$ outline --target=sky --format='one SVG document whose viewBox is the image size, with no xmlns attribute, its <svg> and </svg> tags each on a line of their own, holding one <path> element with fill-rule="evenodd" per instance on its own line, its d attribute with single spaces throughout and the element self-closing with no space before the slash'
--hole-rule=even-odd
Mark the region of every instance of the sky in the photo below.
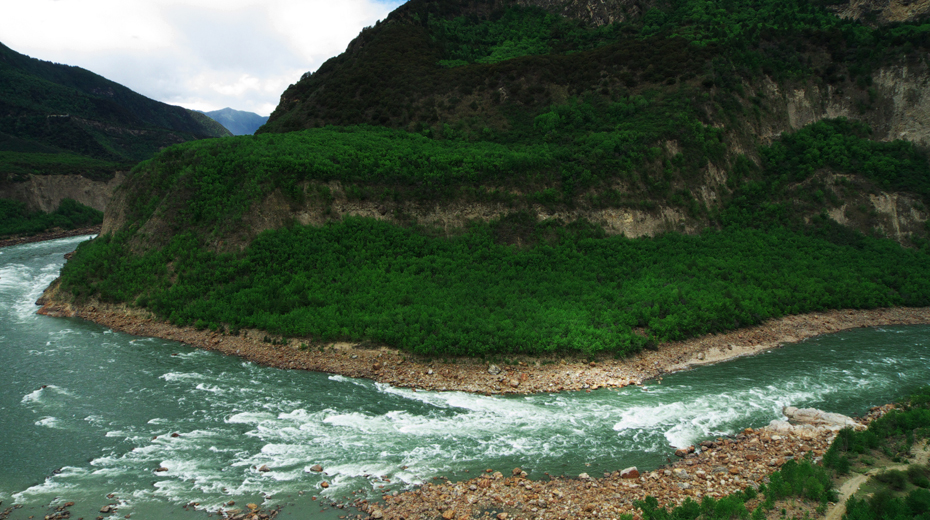
<svg viewBox="0 0 930 520">
<path fill-rule="evenodd" d="M 80 66 L 155 100 L 207 112 L 227 107 L 268 115 L 275 109 L 283 91 L 307 71 L 314 71 L 326 60 L 341 53 L 362 29 L 381 19 L 406 0 L 0 0 L 0 42 L 20 53 L 48 61 Z"/>
</svg>

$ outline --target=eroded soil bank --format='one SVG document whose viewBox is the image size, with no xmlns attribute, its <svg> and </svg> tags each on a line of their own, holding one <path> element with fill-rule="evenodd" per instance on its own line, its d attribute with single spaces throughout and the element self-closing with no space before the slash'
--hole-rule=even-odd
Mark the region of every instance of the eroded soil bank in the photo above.
<svg viewBox="0 0 930 520">
<path fill-rule="evenodd" d="M 259 364 L 285 369 L 311 370 L 367 379 L 402 387 L 442 391 L 461 391 L 477 393 L 529 393 L 584 390 L 621 387 L 660 377 L 666 373 L 754 354 L 822 334 L 860 327 L 930 323 L 930 308 L 897 308 L 866 310 L 844 310 L 785 317 L 756 326 L 731 332 L 660 345 L 657 350 L 647 350 L 626 359 L 603 358 L 593 362 L 580 358 L 545 358 L 515 357 L 504 362 L 457 358 L 447 359 L 428 359 L 387 347 L 348 343 L 312 344 L 299 338 L 281 338 L 256 330 L 244 330 L 237 336 L 187 327 L 178 327 L 156 318 L 146 311 L 125 306 L 96 303 L 77 306 L 61 302 L 56 283 L 49 287 L 38 303 L 43 306 L 38 313 L 50 316 L 79 317 L 132 335 L 157 337 L 240 357 Z"/>
</svg>

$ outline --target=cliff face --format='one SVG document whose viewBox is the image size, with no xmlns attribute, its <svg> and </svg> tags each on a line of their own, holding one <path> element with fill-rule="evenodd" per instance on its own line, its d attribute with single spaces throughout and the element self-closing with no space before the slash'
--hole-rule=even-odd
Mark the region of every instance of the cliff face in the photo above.
<svg viewBox="0 0 930 520">
<path fill-rule="evenodd" d="M 57 208 L 62 199 L 69 198 L 100 211 L 104 211 L 114 191 L 124 180 L 126 176 L 125 172 L 118 172 L 108 181 L 95 181 L 79 175 L 29 175 L 25 181 L 0 184 L 0 198 L 11 199 L 26 203 L 29 210 L 40 210 L 46 212 L 52 212 Z"/>
<path fill-rule="evenodd" d="M 848 4 L 841 4 L 832 8 L 840 17 L 855 19 L 875 23 L 884 23 L 912 21 L 930 13 L 930 0 L 850 0 Z"/>
</svg>

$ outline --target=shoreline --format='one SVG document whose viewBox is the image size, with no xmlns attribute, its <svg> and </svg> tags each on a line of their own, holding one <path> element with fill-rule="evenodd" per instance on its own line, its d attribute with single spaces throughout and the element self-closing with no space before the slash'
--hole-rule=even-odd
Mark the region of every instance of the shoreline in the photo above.
<svg viewBox="0 0 930 520">
<path fill-rule="evenodd" d="M 71 230 L 52 231 L 46 232 L 31 236 L 23 236 L 0 239 L 0 248 L 9 247 L 19 245 L 46 241 L 77 236 L 95 234 L 99 234 L 103 226 L 99 225 L 89 227 Z"/>
<path fill-rule="evenodd" d="M 578 357 L 544 357 L 514 356 L 505 363 L 466 358 L 429 359 L 389 347 L 358 343 L 311 343 L 300 338 L 284 338 L 258 330 L 242 330 L 238 336 L 187 327 L 178 327 L 157 319 L 147 311 L 122 305 L 94 303 L 78 306 L 56 302 L 58 285 L 55 281 L 36 304 L 43 306 L 37 313 L 54 317 L 78 317 L 128 334 L 178 341 L 194 347 L 236 356 L 255 363 L 281 369 L 308 370 L 368 379 L 398 387 L 437 391 L 460 391 L 485 394 L 523 394 L 619 388 L 658 378 L 665 374 L 756 354 L 823 334 L 863 327 L 930 324 L 930 307 L 831 311 L 783 317 L 753 327 L 661 345 L 655 350 L 646 350 L 624 359 L 603 358 L 593 361 Z M 274 339 L 278 344 L 266 342 L 265 338 Z"/>
<path fill-rule="evenodd" d="M 617 518 L 626 513 L 640 519 L 640 513 L 633 503 L 653 495 L 661 507 L 674 508 L 689 498 L 698 502 L 704 497 L 721 498 L 749 487 L 757 489 L 787 462 L 812 456 L 816 463 L 824 454 L 839 431 L 828 426 L 798 427 L 779 425 L 774 421 L 768 426 L 756 429 L 746 429 L 735 435 L 702 442 L 676 453 L 676 461 L 651 471 L 640 471 L 634 467 L 603 474 L 601 478 L 582 474 L 576 477 L 528 473 L 521 468 L 500 472 L 489 469 L 478 477 L 459 482 L 426 483 L 403 493 L 383 496 L 381 501 L 372 504 L 362 499 L 351 504 L 372 519 L 435 517 L 438 511 L 443 519 L 496 518 L 500 520 L 523 518 Z M 861 428 L 893 409 L 894 404 L 872 408 L 866 417 L 854 421 Z M 753 509 L 763 501 L 755 497 L 746 504 Z"/>
</svg>

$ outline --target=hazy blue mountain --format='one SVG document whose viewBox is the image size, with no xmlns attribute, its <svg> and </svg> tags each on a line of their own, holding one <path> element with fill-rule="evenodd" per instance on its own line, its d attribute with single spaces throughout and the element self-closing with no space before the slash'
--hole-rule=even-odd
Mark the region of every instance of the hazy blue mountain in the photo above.
<svg viewBox="0 0 930 520">
<path fill-rule="evenodd" d="M 225 108 L 220 110 L 208 112 L 203 112 L 208 116 L 222 125 L 235 135 L 251 135 L 268 120 L 267 116 L 263 117 L 255 113 L 235 110 L 231 108 Z"/>
</svg>

